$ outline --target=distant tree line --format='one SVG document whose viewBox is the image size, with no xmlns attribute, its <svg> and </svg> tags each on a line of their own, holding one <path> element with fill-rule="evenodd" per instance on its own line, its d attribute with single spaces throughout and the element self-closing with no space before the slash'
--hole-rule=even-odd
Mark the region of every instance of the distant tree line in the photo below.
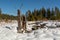
<svg viewBox="0 0 60 40">
<path fill-rule="evenodd" d="M 51 8 L 46 9 L 43 7 L 39 10 L 33 9 L 35 10 L 31 12 L 30 10 L 27 11 L 25 16 L 26 16 L 28 21 L 34 21 L 43 20 L 47 19 L 45 20 L 60 20 L 60 11 L 58 7 L 56 7 L 53 9 L 54 8 L 50 9 Z"/>
<path fill-rule="evenodd" d="M 16 20 L 17 18 L 17 16 L 10 15 L 6 14 L 3 14 L 1 8 L 0 9 L 0 20 L 7 20 L 5 21 L 10 20 Z"/>
<path fill-rule="evenodd" d="M 46 10 L 43 6 L 40 10 L 34 9 L 33 11 L 29 10 L 26 12 L 26 15 L 24 15 L 26 18 L 26 20 L 30 21 L 34 21 L 45 20 L 60 20 L 60 11 L 58 7 L 52 8 L 53 9 L 47 8 Z M 0 20 L 4 19 L 7 20 L 17 20 L 17 16 L 10 15 L 6 14 L 3 14 L 1 8 L 0 9 Z M 21 19 L 22 19 L 23 15 L 21 15 Z"/>
</svg>

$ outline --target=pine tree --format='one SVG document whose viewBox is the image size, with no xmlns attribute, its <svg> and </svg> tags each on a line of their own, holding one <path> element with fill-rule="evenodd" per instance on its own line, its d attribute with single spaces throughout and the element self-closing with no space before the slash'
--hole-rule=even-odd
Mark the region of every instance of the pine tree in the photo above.
<svg viewBox="0 0 60 40">
<path fill-rule="evenodd" d="M 57 19 L 60 19 L 60 17 L 59 8 L 57 7 L 55 7 L 55 11 Z"/>
<path fill-rule="evenodd" d="M 17 31 L 18 33 L 22 32 L 21 29 L 22 28 L 21 25 L 21 19 L 20 15 L 20 11 L 19 9 L 17 15 L 18 13 L 18 26 Z"/>
<path fill-rule="evenodd" d="M 44 7 L 42 9 L 42 16 L 45 17 L 46 17 L 46 11 Z"/>
<path fill-rule="evenodd" d="M 47 10 L 47 19 L 50 19 L 51 16 L 51 12 L 49 7 Z"/>
</svg>

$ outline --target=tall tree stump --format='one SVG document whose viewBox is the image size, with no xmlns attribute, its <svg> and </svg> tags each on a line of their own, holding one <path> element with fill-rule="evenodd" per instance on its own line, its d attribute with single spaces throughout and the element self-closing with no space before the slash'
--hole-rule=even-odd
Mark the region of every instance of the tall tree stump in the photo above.
<svg viewBox="0 0 60 40">
<path fill-rule="evenodd" d="M 17 22 L 18 20 L 18 24 L 17 31 L 18 33 L 22 32 L 21 29 L 22 28 L 21 25 L 21 20 L 20 11 L 19 9 L 17 14 L 18 14 L 17 18 L 18 16 Z"/>
<path fill-rule="evenodd" d="M 26 20 L 25 16 L 22 16 L 22 24 L 23 32 L 27 31 L 26 30 Z"/>
</svg>

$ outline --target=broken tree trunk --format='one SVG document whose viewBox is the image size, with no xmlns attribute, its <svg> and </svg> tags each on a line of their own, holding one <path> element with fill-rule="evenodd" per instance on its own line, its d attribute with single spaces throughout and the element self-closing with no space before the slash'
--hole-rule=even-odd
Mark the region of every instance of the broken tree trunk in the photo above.
<svg viewBox="0 0 60 40">
<path fill-rule="evenodd" d="M 18 33 L 22 32 L 21 29 L 21 19 L 20 15 L 20 11 L 19 9 L 17 14 L 18 14 L 17 18 L 18 16 L 17 22 L 18 20 L 18 24 L 17 31 Z"/>
<path fill-rule="evenodd" d="M 26 32 L 26 19 L 24 15 L 22 18 L 22 24 L 23 32 Z"/>
</svg>

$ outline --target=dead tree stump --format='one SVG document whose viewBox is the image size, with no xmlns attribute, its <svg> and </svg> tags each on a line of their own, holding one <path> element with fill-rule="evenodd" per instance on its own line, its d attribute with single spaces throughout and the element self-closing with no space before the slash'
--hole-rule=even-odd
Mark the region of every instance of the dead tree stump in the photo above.
<svg viewBox="0 0 60 40">
<path fill-rule="evenodd" d="M 18 16 L 17 22 L 18 20 L 18 24 L 17 31 L 18 33 L 22 32 L 21 29 L 21 19 L 20 15 L 20 11 L 19 9 L 17 14 L 18 14 L 17 18 Z"/>
<path fill-rule="evenodd" d="M 25 16 L 22 16 L 22 27 L 24 32 L 26 32 L 26 20 Z"/>
</svg>

